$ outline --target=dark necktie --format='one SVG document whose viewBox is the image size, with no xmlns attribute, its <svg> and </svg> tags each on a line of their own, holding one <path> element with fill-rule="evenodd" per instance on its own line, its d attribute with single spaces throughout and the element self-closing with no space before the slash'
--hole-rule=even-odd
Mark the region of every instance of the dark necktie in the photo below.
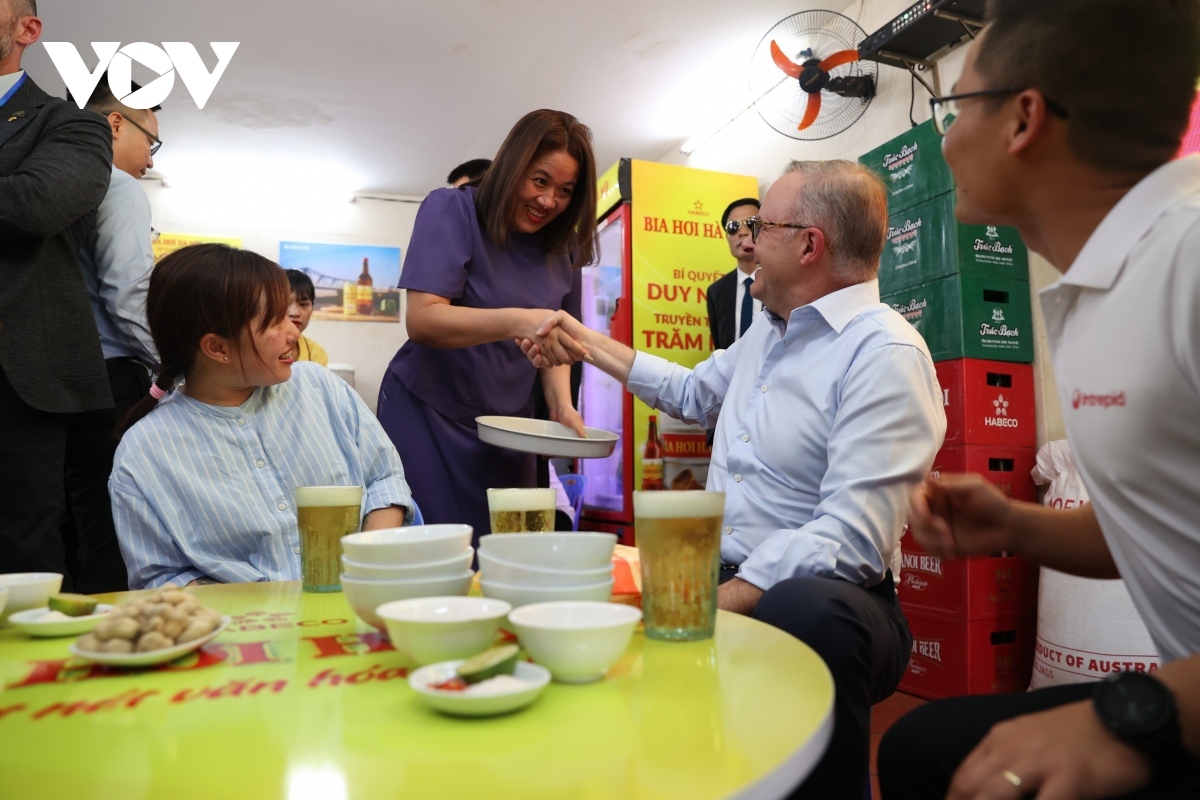
<svg viewBox="0 0 1200 800">
<path fill-rule="evenodd" d="M 741 306 L 739 338 L 743 336 L 751 325 L 753 316 L 753 299 L 750 293 L 750 289 L 753 283 L 753 277 L 746 277 L 743 281 L 743 285 L 745 289 L 742 300 Z"/>
</svg>

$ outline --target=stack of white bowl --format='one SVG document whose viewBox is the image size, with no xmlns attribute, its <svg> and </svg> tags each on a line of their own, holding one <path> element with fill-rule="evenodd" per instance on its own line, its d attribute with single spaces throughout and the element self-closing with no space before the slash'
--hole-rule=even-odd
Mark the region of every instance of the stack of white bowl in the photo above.
<svg viewBox="0 0 1200 800">
<path fill-rule="evenodd" d="M 481 537 L 479 544 L 480 583 L 484 596 L 506 601 L 515 608 L 529 604 L 553 601 L 606 601 L 610 599 L 613 584 L 612 555 L 616 540 L 615 534 L 583 532 L 566 533 L 529 533 L 495 534 Z"/>
<path fill-rule="evenodd" d="M 468 593 L 473 576 L 471 568 L 474 551 L 470 545 L 473 528 L 468 525 L 446 524 L 382 529 L 351 534 L 341 538 L 343 551 L 341 583 L 348 602 L 361 619 L 380 630 L 385 630 L 385 624 L 375 611 L 379 606 L 394 601 L 421 597 L 462 596 Z"/>
</svg>

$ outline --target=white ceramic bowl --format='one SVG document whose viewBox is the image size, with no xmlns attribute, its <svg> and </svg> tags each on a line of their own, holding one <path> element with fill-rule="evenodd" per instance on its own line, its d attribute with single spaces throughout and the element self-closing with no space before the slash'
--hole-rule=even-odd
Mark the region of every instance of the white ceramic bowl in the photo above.
<svg viewBox="0 0 1200 800">
<path fill-rule="evenodd" d="M 475 548 L 468 547 L 466 551 L 447 559 L 439 561 L 391 565 L 384 565 L 360 562 L 343 555 L 341 561 L 345 574 L 355 578 L 374 579 L 405 579 L 442 577 L 460 574 L 464 570 L 470 568 Z"/>
<path fill-rule="evenodd" d="M 366 622 L 380 630 L 385 630 L 384 622 L 376 613 L 377 607 L 393 601 L 424 597 L 464 596 L 468 593 L 474 572 L 468 569 L 454 576 L 404 580 L 376 580 L 356 578 L 343 574 L 340 580 L 347 600 L 357 615 Z"/>
<path fill-rule="evenodd" d="M 50 595 L 60 591 L 63 577 L 60 573 L 12 573 L 8 574 L 0 574 L 0 587 L 8 587 L 8 598 L 0 615 L 0 623 L 6 623 L 11 614 L 31 608 L 38 608 L 47 606 Z"/>
<path fill-rule="evenodd" d="M 480 581 L 484 597 L 500 599 L 509 603 L 515 608 L 531 604 L 555 601 L 589 601 L 606 602 L 611 596 L 613 580 L 610 576 L 607 580 L 598 583 L 569 587 L 536 587 L 497 583 L 485 580 Z"/>
<path fill-rule="evenodd" d="M 409 685 L 428 705 L 441 712 L 461 716 L 487 716 L 511 712 L 531 704 L 541 693 L 552 677 L 550 672 L 542 666 L 522 661 L 516 664 L 514 676 L 525 684 L 503 692 L 476 694 L 470 691 L 450 691 L 434 689 L 431 684 L 441 683 L 455 676 L 461 659 L 422 667 L 409 676 Z"/>
<path fill-rule="evenodd" d="M 389 602 L 378 607 L 375 613 L 383 621 L 392 644 L 419 665 L 466 658 L 486 650 L 495 640 L 500 624 L 512 609 L 510 604 L 501 600 L 475 597 L 450 596 L 446 597 L 429 597 Z"/>
<path fill-rule="evenodd" d="M 639 609 L 626 605 L 601 602 L 550 602 L 524 606 L 513 611 L 509 616 L 509 623 L 517 635 L 522 646 L 536 662 L 548 668 L 556 680 L 571 683 L 589 682 L 601 678 L 625 651 L 642 613 Z"/>
<path fill-rule="evenodd" d="M 472 530 L 470 525 L 448 524 L 401 527 L 360 532 L 344 536 L 341 541 L 344 553 L 349 558 L 360 563 L 380 565 L 403 565 L 445 560 L 463 554 L 471 544 Z"/>
<path fill-rule="evenodd" d="M 7 586 L 0 586 L 0 619 L 4 619 L 2 615 L 9 595 L 9 590 Z"/>
<path fill-rule="evenodd" d="M 482 536 L 479 541 L 479 551 L 511 563 L 545 568 L 566 569 L 594 569 L 611 565 L 612 555 L 617 539 L 616 534 L 587 532 L 565 533 L 519 533 Z"/>
<path fill-rule="evenodd" d="M 520 586 L 535 586 L 556 587 L 575 586 L 598 583 L 612 577 L 612 562 L 598 569 L 578 570 L 529 566 L 510 562 L 484 552 L 479 553 L 480 577 L 495 582 Z"/>
<path fill-rule="evenodd" d="M 605 458 L 612 454 L 619 437 L 616 433 L 597 428 L 585 427 L 587 438 L 580 438 L 571 428 L 557 422 L 518 417 L 496 416 L 482 416 L 475 419 L 480 440 L 498 447 L 555 457 L 582 458 Z"/>
</svg>

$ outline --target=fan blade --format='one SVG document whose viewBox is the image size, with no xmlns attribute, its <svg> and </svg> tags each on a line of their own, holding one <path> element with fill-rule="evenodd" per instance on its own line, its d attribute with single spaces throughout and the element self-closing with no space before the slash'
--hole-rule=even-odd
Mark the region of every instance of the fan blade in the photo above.
<svg viewBox="0 0 1200 800">
<path fill-rule="evenodd" d="M 772 57 L 776 65 L 786 74 L 794 79 L 798 79 L 802 71 L 802 67 L 792 62 L 782 51 L 773 39 L 770 47 Z"/>
<path fill-rule="evenodd" d="M 808 95 L 808 102 L 805 114 L 797 129 L 803 131 L 812 125 L 815 121 L 821 109 L 821 94 L 819 92 Z"/>
<path fill-rule="evenodd" d="M 845 50 L 832 54 L 820 62 L 819 67 L 823 71 L 828 72 L 836 68 L 845 64 L 850 63 L 859 59 L 859 55 L 857 50 Z"/>
</svg>

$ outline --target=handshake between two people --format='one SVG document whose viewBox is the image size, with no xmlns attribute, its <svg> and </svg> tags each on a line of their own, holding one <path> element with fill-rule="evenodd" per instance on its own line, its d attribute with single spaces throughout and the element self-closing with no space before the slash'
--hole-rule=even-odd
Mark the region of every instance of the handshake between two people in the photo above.
<svg viewBox="0 0 1200 800">
<path fill-rule="evenodd" d="M 515 342 L 536 368 L 549 368 L 572 365 L 577 362 L 585 361 L 616 379 L 623 385 L 627 384 L 636 353 L 627 346 L 609 337 L 588 328 L 565 311 L 557 311 L 544 319 L 534 332 L 532 338 L 516 338 Z"/>
<path fill-rule="evenodd" d="M 593 333 L 580 322 L 566 312 L 560 310 L 545 319 L 537 329 L 533 338 L 516 338 L 515 342 L 536 368 L 551 368 L 561 366 L 569 366 L 580 361 L 594 362 L 591 354 L 581 341 Z"/>
</svg>

